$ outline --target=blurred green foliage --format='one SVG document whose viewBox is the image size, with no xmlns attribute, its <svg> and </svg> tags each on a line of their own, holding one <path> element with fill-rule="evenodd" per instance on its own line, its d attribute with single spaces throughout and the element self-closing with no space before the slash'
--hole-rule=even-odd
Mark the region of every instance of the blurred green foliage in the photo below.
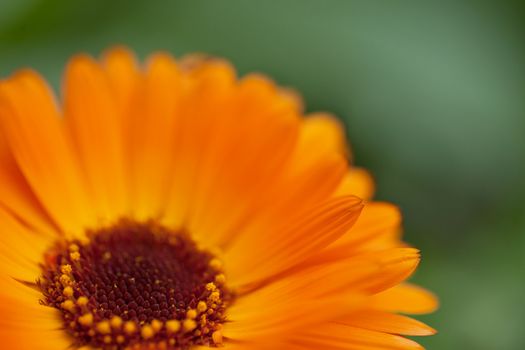
<svg viewBox="0 0 525 350">
<path fill-rule="evenodd" d="M 308 111 L 329 110 L 346 121 L 357 164 L 372 169 L 378 184 L 378 198 L 398 203 L 405 213 L 406 240 L 423 249 L 424 261 L 414 280 L 436 291 L 442 301 L 442 307 L 436 314 L 422 317 L 441 332 L 437 336 L 421 340 L 430 349 L 525 349 L 525 311 L 523 300 L 525 293 L 525 180 L 525 11 L 521 1 L 326 1 L 288 0 L 284 1 L 198 0 L 179 1 L 29 0 L 1 0 L 0 5 L 0 75 L 5 76 L 17 68 L 29 66 L 39 70 L 57 86 L 67 58 L 80 50 L 96 54 L 108 46 L 121 43 L 131 46 L 142 56 L 159 48 L 179 55 L 196 51 L 227 57 L 241 72 L 260 71 L 270 75 L 283 85 L 291 86 L 303 93 Z"/>
</svg>

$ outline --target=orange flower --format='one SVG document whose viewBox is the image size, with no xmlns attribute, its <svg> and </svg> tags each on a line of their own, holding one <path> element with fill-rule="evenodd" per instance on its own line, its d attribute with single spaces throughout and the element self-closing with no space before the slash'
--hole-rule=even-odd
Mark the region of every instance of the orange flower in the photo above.
<svg viewBox="0 0 525 350">
<path fill-rule="evenodd" d="M 53 350 L 72 349 L 184 349 L 223 346 L 228 349 L 420 349 L 418 344 L 401 336 L 434 334 L 432 328 L 398 313 L 426 313 L 436 309 L 436 299 L 427 291 L 403 282 L 413 273 L 420 259 L 418 250 L 405 246 L 399 239 L 400 214 L 394 205 L 371 201 L 373 183 L 366 170 L 350 167 L 342 127 L 332 116 L 321 113 L 303 116 L 298 96 L 255 74 L 238 80 L 228 62 L 194 56 L 177 62 L 167 54 L 153 54 L 143 68 L 137 65 L 132 54 L 120 47 L 107 53 L 99 63 L 84 55 L 73 58 L 66 69 L 62 99 L 58 103 L 45 82 L 33 71 L 25 70 L 0 83 L 0 221 L 4 231 L 0 238 L 0 338 L 4 348 Z"/>
</svg>

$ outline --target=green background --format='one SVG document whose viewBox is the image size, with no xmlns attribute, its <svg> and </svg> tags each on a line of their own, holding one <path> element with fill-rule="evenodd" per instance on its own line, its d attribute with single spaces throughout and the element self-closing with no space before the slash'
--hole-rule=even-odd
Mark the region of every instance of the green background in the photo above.
<svg viewBox="0 0 525 350">
<path fill-rule="evenodd" d="M 240 72 L 259 71 L 271 75 L 281 84 L 298 89 L 305 97 L 308 111 L 329 110 L 344 119 L 358 164 L 371 169 L 378 183 L 378 197 L 399 204 L 405 215 L 406 239 L 423 250 L 423 262 L 414 279 L 436 292 L 441 298 L 442 308 L 433 315 L 421 317 L 440 331 L 437 336 L 420 340 L 430 349 L 525 349 L 525 100 L 525 9 L 521 1 L 334 1 L 278 0 L 258 1 L 138 1 L 0 0 L 0 75 L 4 77 L 17 68 L 28 66 L 38 69 L 56 85 L 67 58 L 78 50 L 97 54 L 104 48 L 119 43 L 129 45 L 142 56 L 156 49 L 168 50 L 178 55 L 198 51 L 226 57 L 234 63 Z"/>
</svg>

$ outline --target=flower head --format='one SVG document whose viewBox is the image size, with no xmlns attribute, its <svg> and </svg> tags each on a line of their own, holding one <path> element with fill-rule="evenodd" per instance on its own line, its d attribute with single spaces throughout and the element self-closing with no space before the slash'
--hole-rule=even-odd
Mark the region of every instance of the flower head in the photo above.
<svg viewBox="0 0 525 350">
<path fill-rule="evenodd" d="M 167 54 L 155 54 L 141 67 L 127 49 L 119 48 L 107 52 L 100 62 L 83 55 L 73 58 L 66 69 L 62 97 L 57 100 L 42 78 L 30 69 L 21 71 L 0 83 L 0 220 L 3 230 L 0 241 L 0 338 L 7 349 L 187 349 L 222 346 L 231 349 L 418 349 L 420 345 L 401 336 L 434 334 L 432 328 L 399 313 L 428 313 L 437 307 L 434 296 L 422 289 L 404 282 L 419 264 L 419 251 L 404 244 L 399 239 L 400 213 L 392 204 L 371 201 L 373 182 L 365 170 L 348 165 L 349 152 L 338 120 L 323 112 L 304 116 L 298 96 L 257 74 L 238 79 L 227 61 L 193 56 L 177 61 Z"/>
</svg>

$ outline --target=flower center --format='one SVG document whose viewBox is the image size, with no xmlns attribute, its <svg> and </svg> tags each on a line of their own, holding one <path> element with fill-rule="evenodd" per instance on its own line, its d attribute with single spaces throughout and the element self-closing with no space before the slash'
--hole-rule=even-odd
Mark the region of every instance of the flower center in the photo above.
<svg viewBox="0 0 525 350">
<path fill-rule="evenodd" d="M 95 348 L 110 349 L 142 348 L 145 344 L 164 349 L 186 349 L 194 345 L 219 345 L 222 340 L 221 328 L 225 318 L 225 310 L 233 295 L 225 286 L 220 261 L 208 252 L 200 249 L 185 233 L 172 231 L 153 222 L 141 223 L 124 220 L 113 226 L 88 232 L 86 243 L 77 240 L 58 243 L 47 255 L 39 285 L 44 297 L 42 303 L 60 309 L 65 328 L 74 339 L 74 345 L 79 347 L 87 345 Z"/>
</svg>

